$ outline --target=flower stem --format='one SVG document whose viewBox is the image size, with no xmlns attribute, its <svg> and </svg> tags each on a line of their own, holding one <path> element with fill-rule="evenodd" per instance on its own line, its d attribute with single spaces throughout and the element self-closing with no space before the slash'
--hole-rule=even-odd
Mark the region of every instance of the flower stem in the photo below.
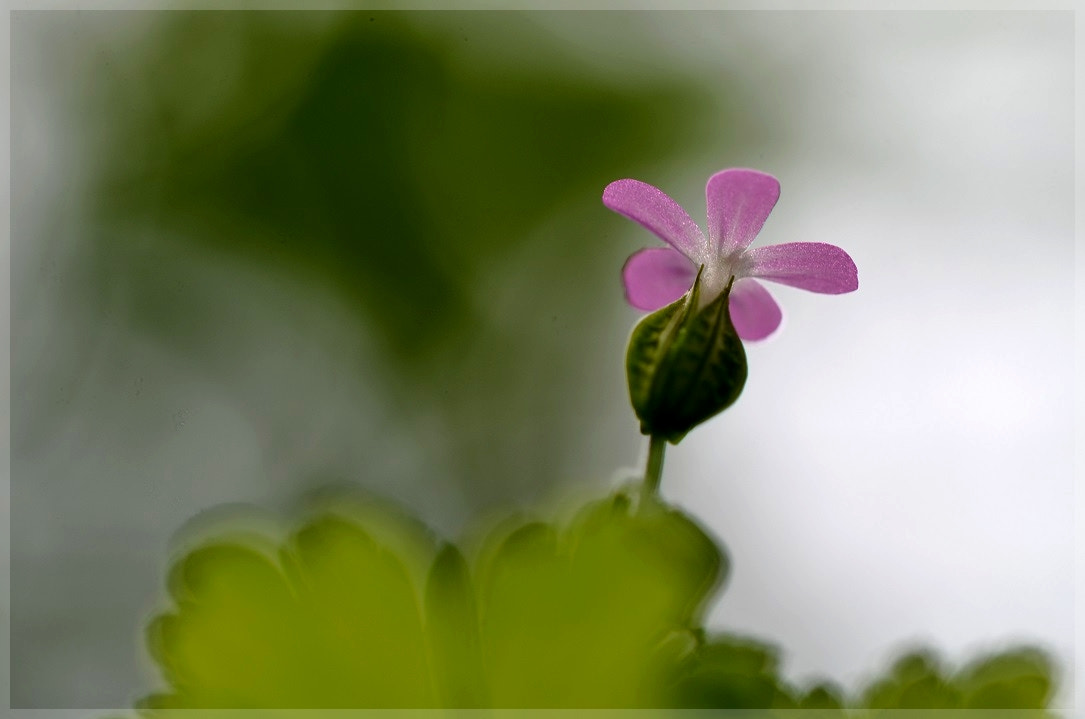
<svg viewBox="0 0 1085 719">
<path fill-rule="evenodd" d="M 662 437 L 651 434 L 643 487 L 643 495 L 647 497 L 658 493 L 661 478 L 666 442 L 666 440 Z"/>
</svg>

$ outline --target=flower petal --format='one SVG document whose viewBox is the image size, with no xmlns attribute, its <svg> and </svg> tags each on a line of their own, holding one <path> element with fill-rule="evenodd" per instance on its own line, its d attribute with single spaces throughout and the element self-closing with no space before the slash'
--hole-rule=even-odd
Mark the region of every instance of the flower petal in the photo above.
<svg viewBox="0 0 1085 719">
<path fill-rule="evenodd" d="M 749 169 L 727 169 L 710 176 L 706 186 L 709 238 L 722 257 L 745 249 L 758 234 L 779 198 L 780 186 L 776 178 L 766 173 Z"/>
<path fill-rule="evenodd" d="M 678 299 L 689 290 L 696 278 L 697 269 L 690 260 L 674 249 L 661 247 L 645 249 L 633 254 L 626 262 L 622 271 L 627 301 L 638 309 L 652 311 L 659 309 Z"/>
<path fill-rule="evenodd" d="M 854 291 L 858 288 L 857 268 L 851 257 L 842 249 L 831 244 L 805 242 L 801 243 L 789 243 L 756 248 L 746 252 L 743 275 L 751 277 L 756 277 L 824 294 L 839 294 Z"/>
<path fill-rule="evenodd" d="M 706 245 L 703 233 L 698 225 L 678 203 L 656 187 L 633 179 L 623 179 L 611 183 L 605 188 L 602 199 L 606 207 L 633 220 L 652 232 L 684 255 L 698 262 L 703 262 Z"/>
<path fill-rule="evenodd" d="M 778 305 L 763 285 L 752 279 L 745 278 L 736 280 L 732 288 L 729 299 L 729 308 L 731 319 L 740 338 L 744 340 L 758 340 L 766 338 L 776 330 L 782 320 L 782 313 Z"/>
</svg>

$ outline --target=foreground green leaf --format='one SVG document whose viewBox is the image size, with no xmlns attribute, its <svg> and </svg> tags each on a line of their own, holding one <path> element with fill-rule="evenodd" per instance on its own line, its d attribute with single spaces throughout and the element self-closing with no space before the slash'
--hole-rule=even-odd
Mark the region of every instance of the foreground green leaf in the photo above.
<svg viewBox="0 0 1085 719">
<path fill-rule="evenodd" d="M 815 711 L 819 717 L 880 717 L 884 711 L 998 709 L 1032 711 L 1027 717 L 1045 717 L 1054 691 L 1054 664 L 1041 650 L 1021 647 L 979 658 L 957 670 L 948 669 L 932 650 L 916 651 L 903 656 L 853 700 L 831 682 L 796 688 L 781 676 L 777 649 L 753 639 L 704 634 L 704 611 L 729 568 L 724 553 L 691 518 L 655 498 L 620 492 L 582 507 L 568 522 L 510 521 L 490 533 L 468 557 L 406 516 L 381 509 L 342 505 L 319 514 L 280 540 L 225 531 L 191 549 L 175 563 L 169 578 L 170 609 L 152 620 L 147 635 L 150 652 L 169 688 L 140 702 L 142 713 L 162 718 L 172 709 L 503 708 L 714 708 Z"/>
<path fill-rule="evenodd" d="M 666 703 L 667 666 L 679 656 L 669 638 L 699 626 L 704 606 L 727 564 L 712 540 L 684 514 L 653 501 L 637 506 L 629 496 L 620 494 L 584 507 L 567 527 L 541 522 L 520 523 L 493 534 L 481 548 L 473 570 L 456 547 L 430 542 L 426 557 L 398 554 L 359 520 L 328 513 L 305 524 L 272 553 L 262 544 L 228 536 L 203 545 L 180 559 L 171 573 L 170 594 L 176 608 L 156 618 L 147 631 L 151 652 L 173 690 L 144 700 L 143 708 L 523 707 L 657 706 Z M 417 530 L 407 522 L 392 531 L 407 537 Z"/>
</svg>

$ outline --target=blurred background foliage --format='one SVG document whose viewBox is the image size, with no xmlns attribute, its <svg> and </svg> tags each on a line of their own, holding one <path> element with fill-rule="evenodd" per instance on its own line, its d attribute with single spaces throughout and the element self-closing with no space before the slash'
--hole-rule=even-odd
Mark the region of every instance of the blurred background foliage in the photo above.
<svg viewBox="0 0 1085 719">
<path fill-rule="evenodd" d="M 233 401 L 250 406 L 249 421 L 260 427 L 265 386 L 241 396 L 228 373 L 247 361 L 218 298 L 186 279 L 193 262 L 244 263 L 314 289 L 343 306 L 356 322 L 342 330 L 360 335 L 376 361 L 364 368 L 365 382 L 381 385 L 401 418 L 432 415 L 451 446 L 442 460 L 474 506 L 519 500 L 525 490 L 552 484 L 564 454 L 577 454 L 591 435 L 590 414 L 576 391 L 553 390 L 584 385 L 583 355 L 617 303 L 617 265 L 600 260 L 622 254 L 597 199 L 606 182 L 694 148 L 710 114 L 709 102 L 688 82 L 664 76 L 654 83 L 626 88 L 561 62 L 561 49 L 523 17 L 440 13 L 438 22 L 418 23 L 420 14 L 356 13 L 295 18 L 249 13 L 192 13 L 163 24 L 151 56 L 138 55 L 123 69 L 105 68 L 97 116 L 107 120 L 94 216 L 96 276 L 104 302 L 122 301 L 128 328 L 185 357 Z M 529 49 L 538 62 L 520 68 L 506 48 Z M 465 53 L 474 43 L 492 48 Z"/>
</svg>

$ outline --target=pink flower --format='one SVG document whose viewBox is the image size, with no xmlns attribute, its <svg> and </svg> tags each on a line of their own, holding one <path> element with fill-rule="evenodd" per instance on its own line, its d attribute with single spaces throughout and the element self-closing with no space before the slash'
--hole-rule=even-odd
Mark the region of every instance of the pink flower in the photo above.
<svg viewBox="0 0 1085 719">
<path fill-rule="evenodd" d="M 764 339 L 777 329 L 783 316 L 778 305 L 756 277 L 828 295 L 851 292 L 858 288 L 857 269 L 849 254 L 834 245 L 812 242 L 797 242 L 749 249 L 777 201 L 781 189 L 775 176 L 749 169 L 726 169 L 711 176 L 706 184 L 708 238 L 678 203 L 656 187 L 630 178 L 616 181 L 604 188 L 603 205 L 637 222 L 671 246 L 642 249 L 627 259 L 622 272 L 628 303 L 641 310 L 654 311 L 682 297 L 691 288 L 700 265 L 704 265 L 700 304 L 704 306 L 723 292 L 732 276 L 736 278 L 729 297 L 730 316 L 739 336 L 746 341 Z"/>
</svg>

